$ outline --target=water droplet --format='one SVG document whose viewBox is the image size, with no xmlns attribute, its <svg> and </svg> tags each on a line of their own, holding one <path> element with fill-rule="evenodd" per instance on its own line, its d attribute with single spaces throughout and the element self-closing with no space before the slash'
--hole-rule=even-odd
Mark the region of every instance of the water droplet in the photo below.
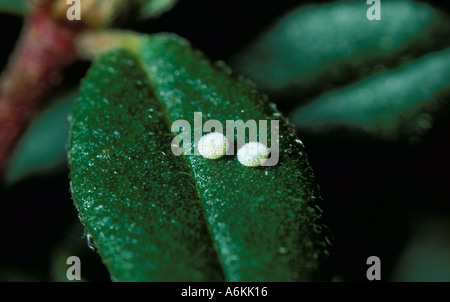
<svg viewBox="0 0 450 302">
<path fill-rule="evenodd" d="M 87 243 L 89 248 L 94 251 L 98 250 L 97 249 L 97 245 L 96 247 L 95 242 L 93 236 L 89 233 L 87 233 L 86 236 Z"/>
<path fill-rule="evenodd" d="M 285 247 L 280 247 L 278 251 L 279 251 L 279 253 L 283 255 L 287 254 L 288 251 L 287 250 Z"/>
<path fill-rule="evenodd" d="M 236 255 L 230 255 L 229 258 L 230 261 L 238 261 L 239 259 L 240 258 Z"/>
<path fill-rule="evenodd" d="M 278 111 L 277 105 L 275 103 L 271 102 L 269 105 L 272 110 L 274 111 Z"/>
<path fill-rule="evenodd" d="M 294 140 L 297 141 L 295 142 L 302 145 L 303 148 L 304 146 L 303 142 L 299 139 Z"/>
<path fill-rule="evenodd" d="M 222 69 L 225 73 L 229 75 L 232 74 L 232 71 L 230 67 L 223 61 L 218 61 L 216 62 L 216 66 L 217 66 Z"/>
</svg>

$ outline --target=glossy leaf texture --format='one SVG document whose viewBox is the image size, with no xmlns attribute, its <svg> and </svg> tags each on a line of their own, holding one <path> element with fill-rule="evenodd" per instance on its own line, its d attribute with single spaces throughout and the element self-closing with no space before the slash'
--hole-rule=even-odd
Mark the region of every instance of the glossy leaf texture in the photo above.
<svg viewBox="0 0 450 302">
<path fill-rule="evenodd" d="M 321 195 L 302 143 L 281 115 L 249 81 L 233 76 L 224 64 L 215 65 L 183 39 L 174 35 L 161 34 L 153 36 L 140 36 L 138 46 L 131 51 L 123 49 L 105 54 L 93 66 L 84 82 L 73 114 L 69 152 L 72 194 L 81 219 L 115 280 L 192 281 L 198 280 L 257 281 L 301 281 L 326 280 L 328 276 L 324 264 L 328 256 L 329 241 L 321 217 Z M 215 119 L 225 124 L 225 120 L 279 120 L 280 159 L 275 166 L 252 168 L 242 166 L 233 155 L 217 160 L 208 160 L 195 154 L 176 156 L 171 152 L 171 144 L 176 133 L 170 132 L 170 124 L 182 118 L 193 125 L 194 112 L 202 112 L 204 120 Z"/>
<path fill-rule="evenodd" d="M 167 138 L 172 134 L 160 104 L 155 97 L 143 71 L 132 54 L 123 51 L 119 51 L 103 57 L 92 67 L 82 85 L 80 96 L 73 111 L 69 153 L 72 192 L 81 220 L 110 271 L 113 280 L 122 281 L 221 281 L 222 275 L 203 216 L 191 175 L 184 160 L 172 154 Z"/>
</svg>

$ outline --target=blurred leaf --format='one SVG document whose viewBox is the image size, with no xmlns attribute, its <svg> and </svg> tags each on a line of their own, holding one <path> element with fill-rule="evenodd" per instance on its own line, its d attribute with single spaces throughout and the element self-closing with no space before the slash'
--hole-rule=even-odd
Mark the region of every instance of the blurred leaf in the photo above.
<svg viewBox="0 0 450 302">
<path fill-rule="evenodd" d="M 173 8 L 177 2 L 179 0 L 136 0 L 140 2 L 142 6 L 140 10 L 140 17 L 144 19 L 149 18 L 157 17 Z"/>
<path fill-rule="evenodd" d="M 7 13 L 22 16 L 26 15 L 29 9 L 29 1 L 25 0 L 0 0 L 0 13 Z"/>
<path fill-rule="evenodd" d="M 318 134 L 333 133 L 339 130 L 346 129 L 360 131 L 387 140 L 396 140 L 401 138 L 414 139 L 426 133 L 432 126 L 436 114 L 444 108 L 448 108 L 448 99 L 450 95 L 450 50 L 429 55 L 397 70 L 386 72 L 367 79 L 338 91 L 329 93 L 300 108 L 291 114 L 290 118 L 301 133 L 311 133 Z"/>
<path fill-rule="evenodd" d="M 406 0 L 396 1 L 383 1 L 381 21 L 369 21 L 366 17 L 366 12 L 369 7 L 365 1 L 357 1 L 344 1 L 330 4 L 303 6 L 289 13 L 272 26 L 232 60 L 231 66 L 252 79 L 262 88 L 282 100 L 290 97 L 299 102 L 304 99 L 340 84 L 347 83 L 354 79 L 400 64 L 404 61 L 428 51 L 441 48 L 445 45 L 449 45 L 450 33 L 450 24 L 448 16 L 426 4 Z"/>
<path fill-rule="evenodd" d="M 53 174 L 58 173 L 67 169 L 66 148 L 66 144 L 68 136 L 68 125 L 67 120 L 71 112 L 76 94 L 72 92 L 58 97 L 58 99 L 52 102 L 52 105 L 39 115 L 31 124 L 19 143 L 7 169 L 5 176 L 6 183 L 12 184 L 30 176 L 35 175 Z"/>
</svg>

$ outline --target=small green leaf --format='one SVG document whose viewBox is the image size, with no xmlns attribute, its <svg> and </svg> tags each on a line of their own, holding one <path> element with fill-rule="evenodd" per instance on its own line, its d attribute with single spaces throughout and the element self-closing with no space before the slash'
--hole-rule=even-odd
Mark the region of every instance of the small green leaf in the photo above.
<svg viewBox="0 0 450 302">
<path fill-rule="evenodd" d="M 301 133 L 311 133 L 318 134 L 333 133 L 341 129 L 357 131 L 386 140 L 415 139 L 426 133 L 431 128 L 437 113 L 448 107 L 448 99 L 450 95 L 450 50 L 446 50 L 425 57 L 399 69 L 383 73 L 347 87 L 341 90 L 327 94 L 300 108 L 292 113 L 290 118 Z"/>
<path fill-rule="evenodd" d="M 179 0 L 138 0 L 141 4 L 140 13 L 140 17 L 144 19 L 150 18 L 157 17 L 173 8 L 177 2 Z"/>
<path fill-rule="evenodd" d="M 12 14 L 20 16 L 24 16 L 28 13 L 29 9 L 29 1 L 23 0 L 0 0 L 0 12 Z"/>
<path fill-rule="evenodd" d="M 236 56 L 232 62 L 232 67 L 248 76 L 262 88 L 283 100 L 290 97 L 300 100 L 328 89 L 403 63 L 428 51 L 442 48 L 449 45 L 450 31 L 450 24 L 448 16 L 426 4 L 408 0 L 394 1 L 382 1 L 381 21 L 369 21 L 365 15 L 369 7 L 365 1 L 344 1 L 328 4 L 303 6 L 296 9 L 285 16 Z"/>
<path fill-rule="evenodd" d="M 52 105 L 39 115 L 31 124 L 18 145 L 9 165 L 5 175 L 5 181 L 10 184 L 15 183 L 23 179 L 33 175 L 46 175 L 67 170 L 66 146 L 68 133 L 68 124 L 67 120 L 72 110 L 76 94 L 72 92 L 62 96 L 58 96 L 59 99 L 53 102 Z"/>
</svg>

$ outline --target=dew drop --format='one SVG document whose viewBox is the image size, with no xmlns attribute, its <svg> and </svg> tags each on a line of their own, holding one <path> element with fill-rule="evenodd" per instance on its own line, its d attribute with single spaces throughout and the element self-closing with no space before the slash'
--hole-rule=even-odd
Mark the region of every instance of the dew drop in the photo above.
<svg viewBox="0 0 450 302">
<path fill-rule="evenodd" d="M 285 247 L 280 247 L 278 251 L 279 253 L 283 255 L 287 254 L 288 251 L 287 250 Z"/>
<path fill-rule="evenodd" d="M 93 236 L 89 233 L 87 233 L 86 236 L 87 243 L 89 248 L 94 251 L 98 250 L 97 249 L 97 245 L 96 247 L 95 242 Z"/>
<path fill-rule="evenodd" d="M 301 147 L 305 147 L 304 146 L 303 142 L 299 139 L 294 140 L 297 141 L 295 142 L 303 146 Z"/>
<path fill-rule="evenodd" d="M 278 111 L 277 105 L 275 103 L 271 102 L 269 105 L 272 110 L 274 111 Z"/>
</svg>

